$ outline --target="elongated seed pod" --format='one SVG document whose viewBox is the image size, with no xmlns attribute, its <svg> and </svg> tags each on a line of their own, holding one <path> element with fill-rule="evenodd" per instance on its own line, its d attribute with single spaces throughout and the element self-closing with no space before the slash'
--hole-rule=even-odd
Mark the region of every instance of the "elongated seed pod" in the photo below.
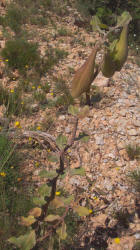
<svg viewBox="0 0 140 250">
<path fill-rule="evenodd" d="M 114 59 L 115 65 L 115 69 L 116 71 L 120 71 L 124 64 L 127 58 L 128 52 L 128 24 L 127 24 L 125 25 L 124 25 L 121 33 L 120 38 L 118 42 L 115 47 L 115 51 L 113 59 Z"/>
<path fill-rule="evenodd" d="M 105 53 L 103 63 L 101 67 L 102 74 L 106 77 L 108 78 L 112 77 L 115 72 L 115 63 L 112 56 L 111 52 L 109 50 Z"/>
<path fill-rule="evenodd" d="M 72 87 L 71 94 L 73 98 L 75 98 L 79 97 L 82 93 L 87 92 L 89 92 L 90 88 L 90 86 L 94 78 L 94 74 L 95 60 L 98 49 L 99 48 L 95 47 L 94 48 L 92 51 L 92 52 L 86 61 L 76 73 L 72 82 Z"/>
</svg>

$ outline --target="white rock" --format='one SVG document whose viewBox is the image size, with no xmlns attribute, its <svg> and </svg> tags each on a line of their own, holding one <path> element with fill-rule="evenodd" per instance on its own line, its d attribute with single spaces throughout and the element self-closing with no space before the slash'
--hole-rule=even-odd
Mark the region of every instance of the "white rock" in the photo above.
<svg viewBox="0 0 140 250">
<path fill-rule="evenodd" d="M 95 136 L 96 144 L 99 145 L 104 145 L 104 140 L 103 136 Z"/>
<path fill-rule="evenodd" d="M 133 136 L 134 136 L 138 135 L 138 133 L 136 129 L 132 129 L 128 130 L 128 135 Z"/>
</svg>

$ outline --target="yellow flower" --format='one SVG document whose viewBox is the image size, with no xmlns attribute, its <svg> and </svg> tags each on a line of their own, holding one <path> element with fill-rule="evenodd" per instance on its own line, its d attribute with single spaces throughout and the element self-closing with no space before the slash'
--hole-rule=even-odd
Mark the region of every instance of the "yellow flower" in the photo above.
<svg viewBox="0 0 140 250">
<path fill-rule="evenodd" d="M 0 63 L 2 60 L 3 59 L 0 59 Z"/>
<path fill-rule="evenodd" d="M 41 130 L 41 127 L 39 126 L 38 125 L 36 129 L 38 130 Z"/>
<path fill-rule="evenodd" d="M 94 212 L 93 211 L 92 209 L 89 209 L 89 212 L 90 214 Z"/>
<path fill-rule="evenodd" d="M 49 94 L 53 96 L 54 93 L 52 92 Z"/>
<path fill-rule="evenodd" d="M 115 238 L 114 240 L 116 244 L 120 244 L 120 239 L 119 238 Z"/>
<path fill-rule="evenodd" d="M 15 127 L 20 128 L 21 128 L 20 122 L 18 121 L 15 122 Z"/>
<path fill-rule="evenodd" d="M 15 167 L 13 166 L 9 167 L 12 169 Z"/>
<path fill-rule="evenodd" d="M 68 149 L 68 153 L 72 152 L 70 151 L 72 150 Z"/>
<path fill-rule="evenodd" d="M 7 62 L 10 60 L 6 59 L 4 60 Z"/>
<path fill-rule="evenodd" d="M 39 84 L 38 88 L 40 89 L 41 87 Z"/>
<path fill-rule="evenodd" d="M 32 89 L 35 89 L 35 86 L 32 86 Z"/>
<path fill-rule="evenodd" d="M 10 92 L 13 93 L 14 93 L 14 89 L 11 89 Z"/>
<path fill-rule="evenodd" d="M 121 169 L 118 167 L 116 167 L 117 172 L 119 170 Z"/>
<path fill-rule="evenodd" d="M 46 151 L 50 152 L 52 150 L 49 149 Z"/>
<path fill-rule="evenodd" d="M 29 142 L 33 140 L 31 139 L 33 138 L 29 137 Z"/>
<path fill-rule="evenodd" d="M 30 66 L 26 65 L 25 64 L 25 68 L 28 68 Z"/>
<path fill-rule="evenodd" d="M 94 195 L 93 199 L 96 200 L 99 198 L 95 196 Z"/>
<path fill-rule="evenodd" d="M 21 102 L 21 105 L 25 104 L 23 103 L 25 102 Z"/>
<path fill-rule="evenodd" d="M 35 164 L 36 167 L 39 167 L 39 163 L 37 161 Z"/>
<path fill-rule="evenodd" d="M 5 178 L 6 174 L 5 172 L 1 172 L 0 174 L 3 178 L 4 176 Z"/>
<path fill-rule="evenodd" d="M 13 77 L 13 80 L 15 80 L 15 77 Z"/>
<path fill-rule="evenodd" d="M 17 180 L 19 183 L 22 179 L 23 178 L 17 178 Z"/>
<path fill-rule="evenodd" d="M 59 196 L 60 194 L 60 192 L 58 191 L 54 193 L 57 195 L 55 196 Z"/>
</svg>

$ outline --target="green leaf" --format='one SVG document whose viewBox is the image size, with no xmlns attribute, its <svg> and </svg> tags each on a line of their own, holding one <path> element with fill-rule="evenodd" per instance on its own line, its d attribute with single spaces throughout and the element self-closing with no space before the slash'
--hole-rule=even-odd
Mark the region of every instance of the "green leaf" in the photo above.
<svg viewBox="0 0 140 250">
<path fill-rule="evenodd" d="M 41 208 L 37 207 L 34 208 L 29 211 L 29 215 L 36 217 L 39 217 L 40 216 L 42 211 Z"/>
<path fill-rule="evenodd" d="M 78 114 L 79 113 L 79 109 L 75 106 L 73 105 L 69 105 L 68 109 L 68 113 L 74 116 Z"/>
<path fill-rule="evenodd" d="M 125 11 L 124 11 L 121 16 L 118 16 L 117 19 L 117 25 L 120 26 L 124 26 L 124 25 L 129 23 L 132 19 L 132 17 L 129 12 Z"/>
<path fill-rule="evenodd" d="M 44 178 L 48 178 L 51 179 L 57 176 L 57 175 L 56 171 L 50 171 L 42 170 L 41 172 L 40 170 L 39 176 Z"/>
<path fill-rule="evenodd" d="M 92 18 L 90 22 L 90 26 L 91 25 L 94 32 L 99 31 L 100 32 L 101 31 L 100 28 L 101 23 L 99 17 L 95 15 L 93 16 L 92 17 Z"/>
<path fill-rule="evenodd" d="M 42 184 L 38 189 L 39 194 L 42 196 L 49 196 L 51 192 L 51 187 L 46 184 Z"/>
<path fill-rule="evenodd" d="M 84 136 L 79 140 L 85 143 L 87 143 L 88 142 L 90 137 L 88 136 L 90 135 L 86 135 Z"/>
<path fill-rule="evenodd" d="M 59 227 L 56 231 L 56 232 L 59 236 L 60 239 L 65 240 L 67 236 L 66 228 L 66 224 L 63 222 L 61 227 Z"/>
<path fill-rule="evenodd" d="M 51 207 L 56 208 L 64 207 L 64 203 L 62 199 L 63 198 L 57 197 L 55 197 L 50 204 L 51 204 Z"/>
<path fill-rule="evenodd" d="M 85 207 L 79 206 L 77 206 L 73 208 L 75 212 L 77 212 L 79 216 L 86 216 L 90 214 L 89 211 L 89 209 Z"/>
<path fill-rule="evenodd" d="M 21 220 L 21 225 L 27 226 L 27 227 L 33 224 L 36 220 L 34 217 L 35 216 L 30 215 L 27 217 L 23 217 L 22 215 Z"/>
<path fill-rule="evenodd" d="M 61 134 L 61 135 L 58 136 L 56 140 L 56 142 L 57 146 L 61 149 L 64 149 L 65 145 L 66 147 L 67 141 L 67 137 Z"/>
<path fill-rule="evenodd" d="M 51 214 L 49 215 L 46 217 L 45 217 L 44 221 L 48 222 L 52 222 L 60 219 L 61 217 L 59 215 L 55 215 Z"/>
<path fill-rule="evenodd" d="M 78 138 L 77 139 L 77 140 L 81 140 L 80 141 L 85 143 L 89 141 L 89 137 L 90 138 L 88 134 L 84 133 L 80 133 Z"/>
<path fill-rule="evenodd" d="M 71 168 L 70 173 L 71 176 L 76 175 L 85 176 L 85 169 L 83 168 L 74 168 L 76 169 L 72 169 Z"/>
<path fill-rule="evenodd" d="M 36 231 L 32 230 L 28 232 L 24 235 L 19 236 L 18 238 L 14 237 L 9 238 L 8 241 L 16 246 L 22 250 L 28 250 L 32 249 L 35 245 L 36 243 L 35 232 Z"/>
<path fill-rule="evenodd" d="M 65 205 L 70 205 L 73 200 L 74 202 L 74 196 L 72 195 L 67 198 L 62 198 Z"/>
<path fill-rule="evenodd" d="M 36 205 L 41 206 L 45 204 L 46 202 L 44 199 L 43 195 L 42 197 L 33 197 L 33 203 Z"/>
<path fill-rule="evenodd" d="M 59 158 L 57 156 L 53 154 L 49 154 L 48 157 L 48 161 L 53 162 L 58 162 L 59 160 Z"/>
</svg>

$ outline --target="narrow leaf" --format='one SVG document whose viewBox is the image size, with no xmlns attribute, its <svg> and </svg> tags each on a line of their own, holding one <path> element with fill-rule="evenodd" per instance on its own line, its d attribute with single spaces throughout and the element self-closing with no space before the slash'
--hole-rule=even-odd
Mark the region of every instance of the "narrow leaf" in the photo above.
<svg viewBox="0 0 140 250">
<path fill-rule="evenodd" d="M 42 170 L 41 172 L 40 170 L 39 176 L 44 178 L 48 178 L 51 179 L 57 176 L 57 175 L 56 171 L 50 171 Z"/>
<path fill-rule="evenodd" d="M 27 217 L 23 217 L 22 215 L 21 220 L 21 224 L 28 227 L 29 226 L 33 224 L 36 220 L 34 217 L 35 216 L 30 215 Z"/>
<path fill-rule="evenodd" d="M 73 208 L 75 212 L 77 212 L 79 216 L 86 216 L 90 214 L 89 211 L 89 209 L 85 207 L 79 206 L 77 206 Z"/>
<path fill-rule="evenodd" d="M 55 215 L 51 214 L 49 215 L 46 217 L 45 217 L 44 221 L 48 222 L 52 222 L 60 219 L 61 217 L 59 215 Z"/>
<path fill-rule="evenodd" d="M 51 187 L 46 184 L 42 184 L 38 189 L 39 194 L 42 196 L 49 196 L 51 192 Z"/>
<path fill-rule="evenodd" d="M 33 203 L 36 205 L 41 206 L 45 204 L 46 202 L 44 199 L 43 195 L 42 197 L 33 197 Z"/>
<path fill-rule="evenodd" d="M 71 176 L 76 175 L 85 176 L 85 169 L 83 168 L 74 168 L 76 169 L 71 169 L 70 174 Z"/>
<path fill-rule="evenodd" d="M 64 203 L 62 199 L 63 198 L 57 197 L 55 197 L 53 201 L 50 203 L 53 208 L 55 208 L 64 207 Z"/>
<path fill-rule="evenodd" d="M 78 114 L 79 113 L 79 109 L 75 106 L 74 105 L 70 105 L 68 108 L 68 113 L 74 116 Z"/>
<path fill-rule="evenodd" d="M 34 208 L 29 211 L 29 215 L 36 217 L 39 217 L 40 216 L 42 211 L 41 208 L 37 207 L 35 208 Z"/>
<path fill-rule="evenodd" d="M 67 137 L 61 134 L 61 135 L 58 136 L 56 140 L 56 143 L 59 148 L 62 149 L 66 146 L 67 142 Z"/>
<path fill-rule="evenodd" d="M 30 231 L 24 235 L 19 236 L 18 238 L 14 237 L 9 238 L 8 241 L 16 246 L 22 250 L 30 250 L 34 247 L 36 243 L 35 232 L 36 231 L 32 230 Z"/>
<path fill-rule="evenodd" d="M 58 162 L 59 160 L 59 158 L 57 156 L 53 154 L 49 154 L 48 157 L 48 161 L 53 162 Z"/>
</svg>

